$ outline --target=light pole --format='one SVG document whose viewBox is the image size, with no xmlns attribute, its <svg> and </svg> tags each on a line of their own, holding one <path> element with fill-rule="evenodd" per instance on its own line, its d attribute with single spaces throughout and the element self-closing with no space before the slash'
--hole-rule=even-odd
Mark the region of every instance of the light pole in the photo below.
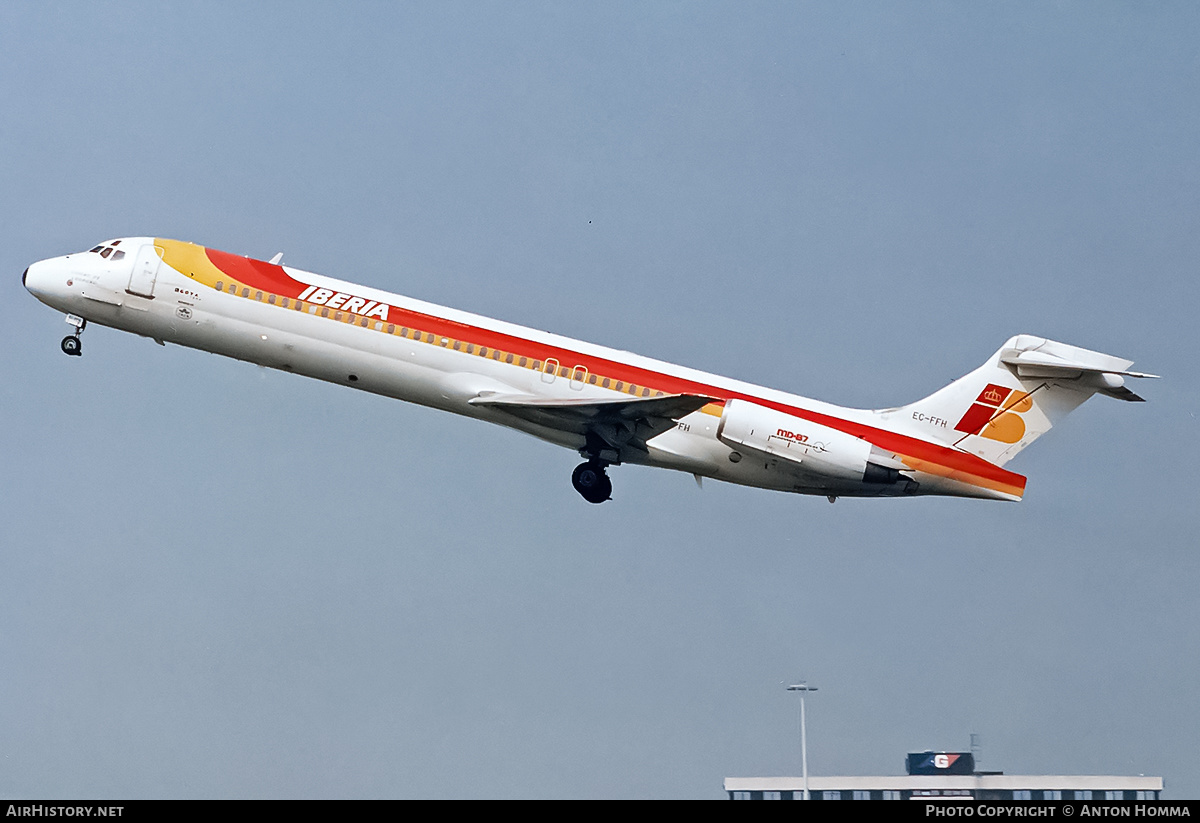
<svg viewBox="0 0 1200 823">
<path fill-rule="evenodd" d="M 805 699 L 806 693 L 816 691 L 818 687 L 813 687 L 802 681 L 801 683 L 788 686 L 787 691 L 795 691 L 800 693 L 801 703 L 800 713 L 801 725 L 802 767 L 803 777 L 803 800 L 810 800 L 808 779 L 806 744 Z"/>
</svg>

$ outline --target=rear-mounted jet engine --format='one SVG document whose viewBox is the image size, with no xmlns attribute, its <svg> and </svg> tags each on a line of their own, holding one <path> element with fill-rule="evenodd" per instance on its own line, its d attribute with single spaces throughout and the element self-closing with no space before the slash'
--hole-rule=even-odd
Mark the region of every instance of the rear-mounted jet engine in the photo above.
<svg viewBox="0 0 1200 823">
<path fill-rule="evenodd" d="M 917 490 L 918 483 L 900 472 L 905 468 L 894 456 L 851 434 L 759 405 L 736 399 L 726 402 L 717 433 L 718 438 L 732 448 L 751 451 L 792 464 L 809 474 L 851 483 L 863 483 L 878 486 L 901 484 L 895 491 L 913 495 Z"/>
</svg>

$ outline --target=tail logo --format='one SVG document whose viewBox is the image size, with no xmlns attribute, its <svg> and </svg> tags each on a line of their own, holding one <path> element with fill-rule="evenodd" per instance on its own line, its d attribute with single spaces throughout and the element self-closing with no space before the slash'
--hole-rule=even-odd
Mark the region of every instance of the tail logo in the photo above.
<svg viewBox="0 0 1200 823">
<path fill-rule="evenodd" d="M 1018 443 L 1025 434 L 1026 428 L 1022 415 L 1032 408 L 1031 394 L 993 384 L 988 384 L 956 425 L 956 431 L 977 435 L 1004 443 Z"/>
</svg>

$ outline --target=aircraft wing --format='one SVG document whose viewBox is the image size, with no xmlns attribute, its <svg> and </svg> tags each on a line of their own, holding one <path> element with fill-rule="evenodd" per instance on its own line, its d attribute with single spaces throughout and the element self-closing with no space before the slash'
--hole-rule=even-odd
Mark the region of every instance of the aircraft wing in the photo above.
<svg viewBox="0 0 1200 823">
<path fill-rule="evenodd" d="M 690 394 L 679 394 L 648 398 L 620 398 L 601 400 L 590 398 L 548 398 L 532 395 L 485 393 L 468 401 L 472 405 L 489 407 L 540 425 L 555 429 L 598 438 L 615 450 L 630 446 L 645 451 L 645 442 L 674 427 L 679 419 L 718 399 L 712 397 Z"/>
</svg>

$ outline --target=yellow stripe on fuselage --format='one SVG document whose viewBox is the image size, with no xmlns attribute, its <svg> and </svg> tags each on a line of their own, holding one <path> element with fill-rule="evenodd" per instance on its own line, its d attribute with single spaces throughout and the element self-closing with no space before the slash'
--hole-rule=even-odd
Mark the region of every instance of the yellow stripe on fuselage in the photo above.
<svg viewBox="0 0 1200 823">
<path fill-rule="evenodd" d="M 195 244 L 171 239 L 155 238 L 155 246 L 162 251 L 163 262 L 182 274 L 191 278 L 204 285 L 214 289 L 219 280 L 230 281 L 231 277 L 216 267 L 207 256 L 205 247 Z"/>
</svg>

